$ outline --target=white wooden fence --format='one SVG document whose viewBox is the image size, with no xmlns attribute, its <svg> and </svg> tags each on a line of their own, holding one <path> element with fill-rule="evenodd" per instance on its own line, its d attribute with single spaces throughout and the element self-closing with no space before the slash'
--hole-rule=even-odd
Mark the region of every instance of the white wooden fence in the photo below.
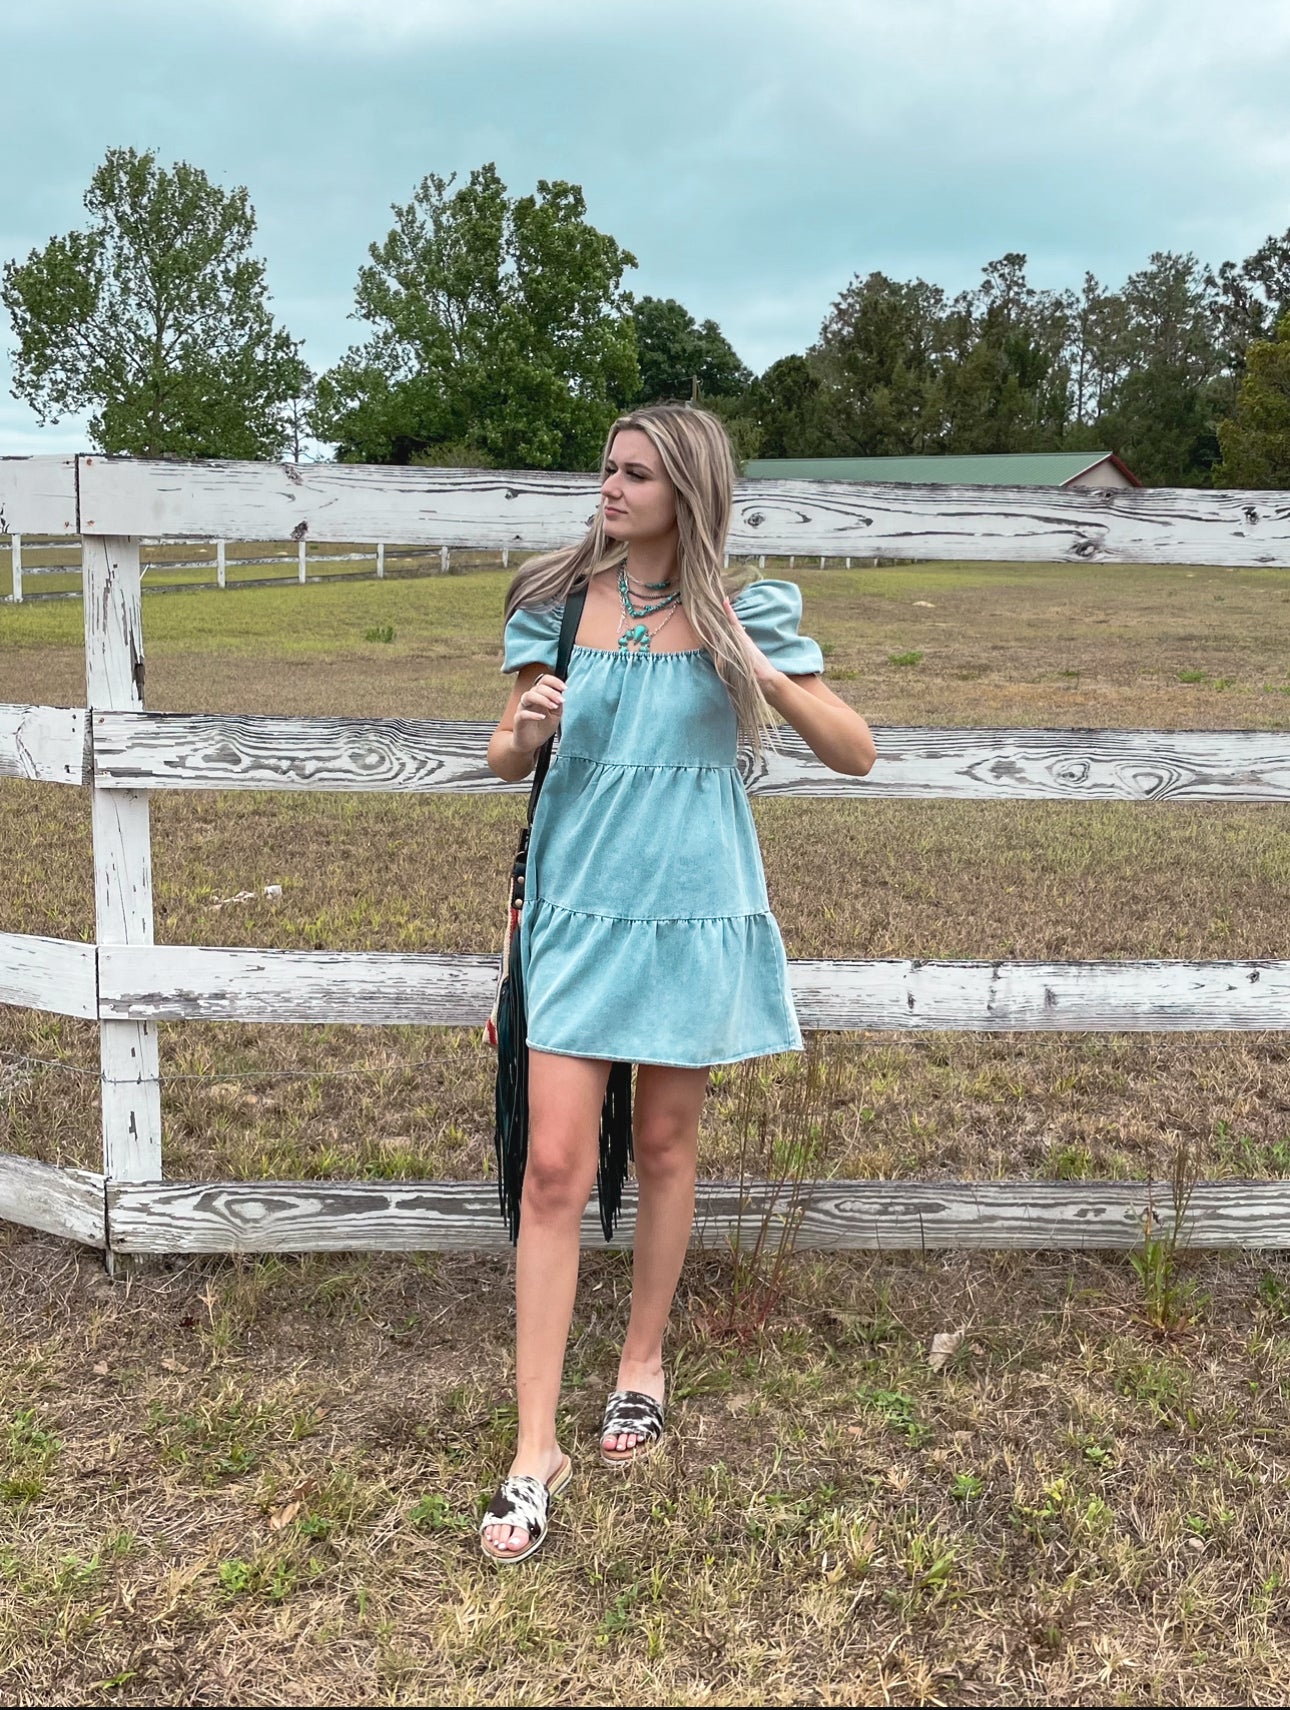
<svg viewBox="0 0 1290 1710">
<path fill-rule="evenodd" d="M 290 576 L 257 577 L 234 583 L 234 587 L 276 586 L 286 582 L 331 581 L 366 579 L 384 580 L 387 561 L 396 562 L 401 558 L 425 559 L 425 548 L 395 547 L 391 552 L 384 541 L 375 543 L 373 552 L 328 553 L 312 558 L 315 574 L 310 578 L 309 541 L 303 537 L 292 547 L 296 568 Z M 176 543 L 214 546 L 215 560 L 169 560 L 141 566 L 141 579 L 152 570 L 171 572 L 214 568 L 215 581 L 150 585 L 150 591 L 190 592 L 229 587 L 227 570 L 281 567 L 290 561 L 282 551 L 250 558 L 227 556 L 228 541 L 222 539 Z M 79 538 L 76 542 L 75 562 L 25 564 L 24 555 L 29 543 L 19 531 L 10 535 L 11 593 L 0 598 L 0 604 L 21 604 L 30 599 L 42 600 L 80 598 L 84 588 L 28 595 L 24 590 L 29 579 L 50 576 L 83 576 Z M 445 575 L 451 572 L 450 548 L 443 544 L 439 550 L 439 572 Z M 374 570 L 331 572 L 330 566 L 360 563 L 365 565 L 374 561 Z M 502 549 L 502 568 L 509 568 L 509 551 Z M 145 539 L 140 546 L 158 544 Z M 41 539 L 41 548 L 49 543 Z"/>
<path fill-rule="evenodd" d="M 139 539 L 215 538 L 542 548 L 574 538 L 593 512 L 598 486 L 586 475 L 81 459 L 0 460 L 0 531 L 80 535 L 85 569 L 86 707 L 0 706 L 0 774 L 91 790 L 96 882 L 96 943 L 0 934 L 0 1001 L 99 1021 L 101 1045 L 103 1172 L 71 1171 L 0 1154 L 0 1216 L 121 1253 L 488 1247 L 506 1244 L 491 1183 L 165 1182 L 156 1026 L 161 1019 L 481 1025 L 492 999 L 493 957 L 306 952 L 154 945 L 148 798 L 158 788 L 522 792 L 487 772 L 485 723 L 148 713 L 144 708 Z M 757 481 L 738 491 L 731 553 L 1290 566 L 1290 494 L 968 488 Z M 828 1029 L 1119 1030 L 1275 1029 L 1290 1026 L 1290 959 L 1248 961 L 985 962 L 921 960 L 795 961 L 790 972 L 803 1026 Z M 1020 729 L 946 730 L 878 728 L 878 764 L 864 780 L 830 773 L 792 735 L 744 775 L 754 794 L 1160 801 L 1290 801 L 1290 736 L 1286 732 Z M 1145 1215 L 1171 1216 L 1168 1184 L 1141 1182 L 820 1182 L 794 1196 L 800 1246 L 901 1248 L 910 1246 L 1127 1247 L 1141 1241 Z M 1290 1246 L 1290 1183 L 1223 1181 L 1198 1184 L 1183 1219 L 1182 1238 L 1210 1246 Z M 788 1213 L 773 1184 L 703 1183 L 695 1238 L 722 1244 L 742 1217 Z M 618 1241 L 632 1242 L 630 1194 Z M 584 1238 L 600 1240 L 591 1214 Z"/>
</svg>

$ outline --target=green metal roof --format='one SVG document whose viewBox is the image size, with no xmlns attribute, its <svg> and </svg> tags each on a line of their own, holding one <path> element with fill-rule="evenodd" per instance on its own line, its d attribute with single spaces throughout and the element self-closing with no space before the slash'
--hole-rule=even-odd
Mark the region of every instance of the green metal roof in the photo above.
<svg viewBox="0 0 1290 1710">
<path fill-rule="evenodd" d="M 1105 451 L 1042 453 L 770 459 L 751 459 L 743 467 L 747 479 L 790 479 L 874 482 L 1060 486 L 1113 454 Z"/>
</svg>

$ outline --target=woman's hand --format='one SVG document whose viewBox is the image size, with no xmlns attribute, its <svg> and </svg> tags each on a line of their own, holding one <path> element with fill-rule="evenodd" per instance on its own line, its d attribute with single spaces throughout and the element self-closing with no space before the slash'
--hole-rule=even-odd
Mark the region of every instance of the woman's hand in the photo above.
<svg viewBox="0 0 1290 1710">
<path fill-rule="evenodd" d="M 565 683 L 552 673 L 541 675 L 521 697 L 514 717 L 512 734 L 515 747 L 523 753 L 534 753 L 557 729 L 561 721 Z"/>
<path fill-rule="evenodd" d="M 756 680 L 764 693 L 779 682 L 783 675 L 770 661 L 749 635 L 737 615 L 730 600 L 724 602 L 726 611 L 742 639 Z"/>
</svg>

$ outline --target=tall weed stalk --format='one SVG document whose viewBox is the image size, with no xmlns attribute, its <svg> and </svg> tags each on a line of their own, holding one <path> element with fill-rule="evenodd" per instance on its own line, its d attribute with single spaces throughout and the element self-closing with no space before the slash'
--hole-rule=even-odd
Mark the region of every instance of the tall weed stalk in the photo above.
<svg viewBox="0 0 1290 1710">
<path fill-rule="evenodd" d="M 1150 1197 L 1144 1220 L 1143 1245 L 1129 1256 L 1143 1289 L 1144 1318 L 1159 1334 L 1171 1335 L 1188 1327 L 1204 1302 L 1194 1283 L 1179 1275 L 1179 1253 L 1184 1248 L 1187 1216 L 1199 1172 L 1192 1150 L 1185 1142 L 1176 1151 L 1170 1180 L 1171 1214 L 1165 1221 L 1158 1218 Z"/>
<path fill-rule="evenodd" d="M 732 1259 L 729 1287 L 715 1320 L 718 1333 L 744 1341 L 759 1332 L 781 1304 L 788 1287 L 806 1207 L 804 1187 L 826 1173 L 841 1097 L 843 1054 L 828 1051 L 822 1034 L 808 1033 L 804 1051 L 783 1084 L 782 1097 L 773 1100 L 771 1082 L 760 1059 L 742 1063 L 737 1071 L 735 1125 L 738 1138 L 738 1212 L 729 1243 Z"/>
</svg>

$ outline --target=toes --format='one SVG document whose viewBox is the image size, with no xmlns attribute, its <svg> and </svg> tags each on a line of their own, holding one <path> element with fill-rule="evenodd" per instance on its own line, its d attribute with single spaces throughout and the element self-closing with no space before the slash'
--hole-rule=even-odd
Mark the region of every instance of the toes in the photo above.
<svg viewBox="0 0 1290 1710">
<path fill-rule="evenodd" d="M 637 1433 L 626 1432 L 617 1434 L 609 1433 L 605 1434 L 602 1439 L 602 1445 L 606 1450 L 615 1451 L 620 1453 L 634 1450 L 642 1440 Z"/>
<path fill-rule="evenodd" d="M 484 1535 L 491 1547 L 503 1552 L 522 1550 L 529 1542 L 528 1533 L 521 1528 L 494 1526 L 487 1529 Z"/>
</svg>

